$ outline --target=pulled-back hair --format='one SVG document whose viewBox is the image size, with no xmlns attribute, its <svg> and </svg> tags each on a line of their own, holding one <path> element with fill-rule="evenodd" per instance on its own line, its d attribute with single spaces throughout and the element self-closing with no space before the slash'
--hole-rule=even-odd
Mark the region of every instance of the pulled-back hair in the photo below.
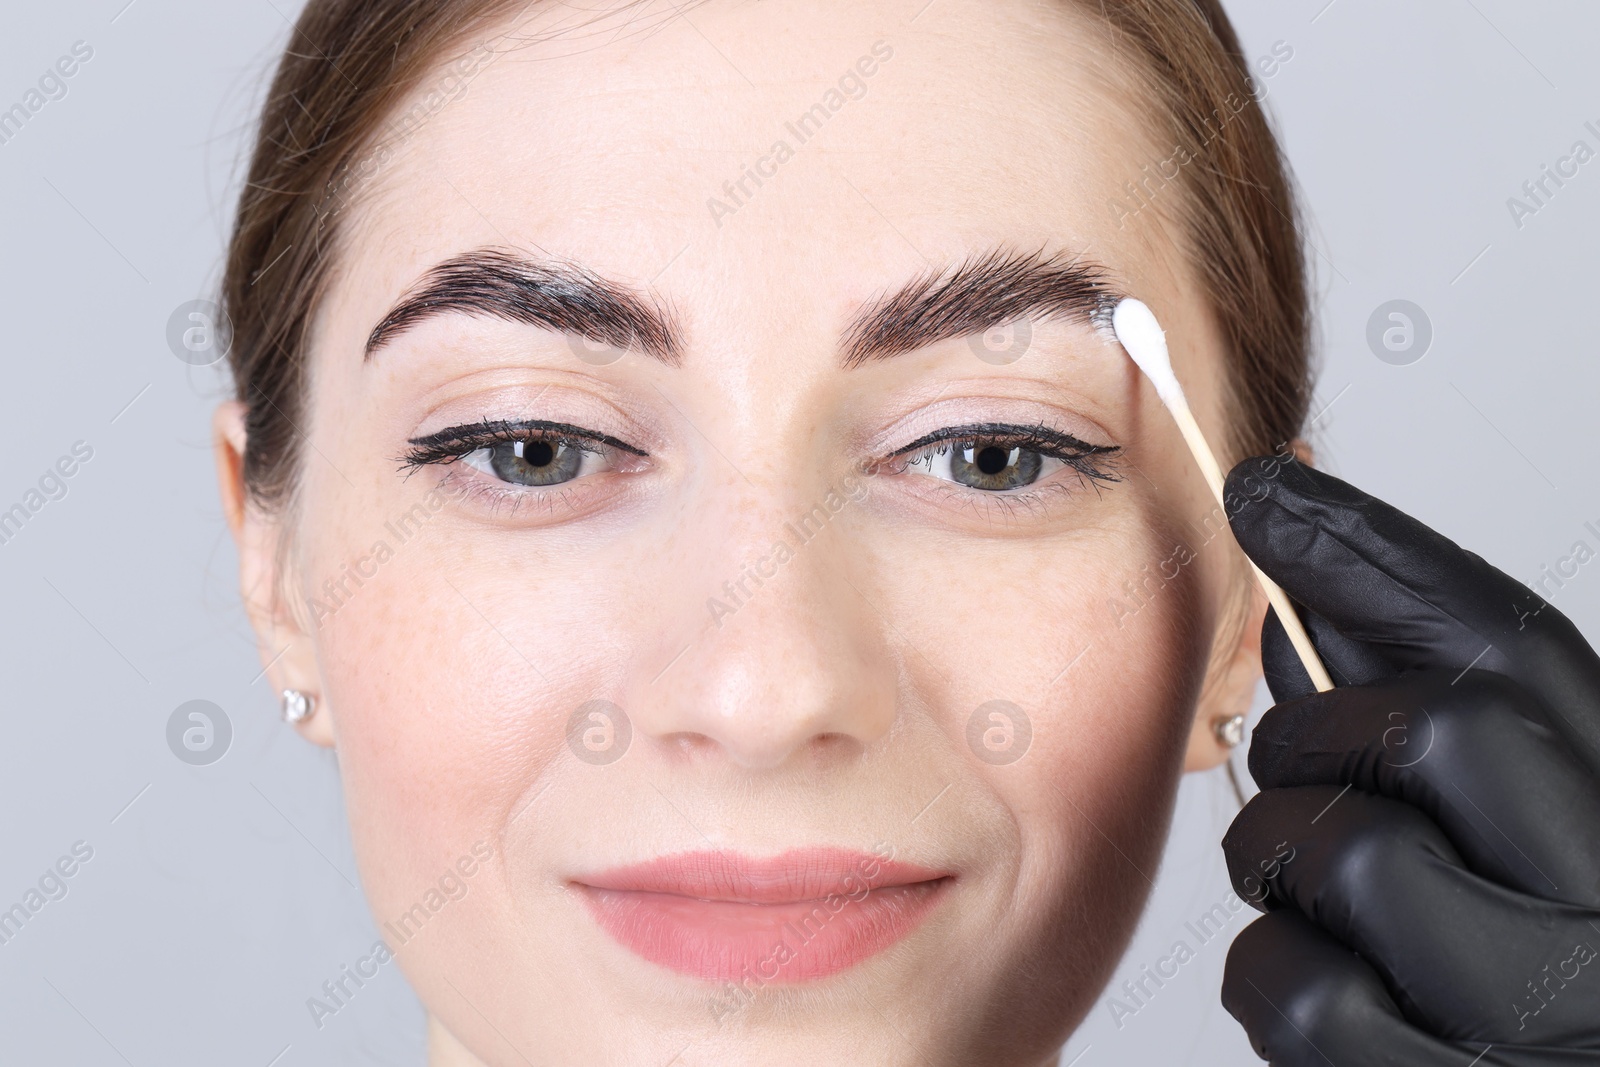
<svg viewBox="0 0 1600 1067">
<path fill-rule="evenodd" d="M 237 397 L 247 407 L 244 479 L 259 504 L 280 505 L 294 488 L 308 374 L 310 326 L 333 269 L 345 207 L 419 117 L 400 109 L 434 72 L 443 76 L 410 112 L 426 112 L 449 98 L 507 43 L 477 39 L 540 0 L 309 0 L 295 25 L 267 96 L 227 255 L 221 298 L 232 329 L 230 363 Z M 1219 0 L 1073 0 L 1075 8 L 1106 25 L 1149 93 L 1149 119 L 1160 143 L 1172 141 L 1174 158 L 1151 161 L 1157 176 L 1130 188 L 1127 212 L 1170 181 L 1181 240 L 1218 326 L 1228 364 L 1224 382 L 1233 429 L 1223 444 L 1234 457 L 1277 449 L 1300 433 L 1310 396 L 1310 329 L 1306 273 L 1295 200 L 1284 159 L 1256 95 L 1247 61 Z"/>
</svg>

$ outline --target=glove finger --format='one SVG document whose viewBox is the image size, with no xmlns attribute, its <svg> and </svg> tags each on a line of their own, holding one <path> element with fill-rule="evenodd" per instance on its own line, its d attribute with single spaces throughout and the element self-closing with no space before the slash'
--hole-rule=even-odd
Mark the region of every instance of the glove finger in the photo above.
<svg viewBox="0 0 1600 1067">
<path fill-rule="evenodd" d="M 1279 910 L 1249 924 L 1234 940 L 1227 954 L 1221 999 L 1226 1010 L 1243 1026 L 1257 1055 L 1277 1067 L 1326 1067 L 1331 1064 L 1367 1064 L 1393 1067 L 1472 1067 L 1481 1050 L 1452 1046 L 1418 1030 L 1405 1020 L 1375 971 L 1358 956 L 1296 912 Z"/>
<path fill-rule="evenodd" d="M 1549 729 L 1518 712 L 1529 696 L 1515 682 L 1490 672 L 1447 669 L 1412 673 L 1370 685 L 1345 687 L 1279 705 L 1267 713 L 1254 730 L 1249 756 L 1250 775 L 1262 789 L 1315 785 L 1344 785 L 1404 802 L 1420 809 L 1443 830 L 1470 870 L 1523 893 L 1600 909 L 1600 784 Z"/>
<path fill-rule="evenodd" d="M 1395 668 L 1368 646 L 1343 635 L 1321 616 L 1301 608 L 1297 610 L 1324 664 L 1337 686 L 1362 685 L 1395 675 Z M 1275 701 L 1280 703 L 1317 692 L 1274 608 L 1268 608 L 1262 631 L 1262 651 L 1263 673 Z"/>
<path fill-rule="evenodd" d="M 1295 909 L 1361 956 L 1377 971 L 1404 1016 L 1422 1029 L 1450 1041 L 1564 1046 L 1584 1044 L 1594 1039 L 1593 997 L 1581 989 L 1539 997 L 1530 983 L 1550 973 L 1558 981 L 1600 983 L 1600 926 L 1590 926 L 1600 912 L 1540 900 L 1493 883 L 1465 869 L 1445 834 L 1415 807 L 1346 787 L 1310 786 L 1267 790 L 1252 798 L 1230 827 L 1223 844 L 1235 890 L 1259 907 Z"/>
<path fill-rule="evenodd" d="M 1334 477 L 1284 457 L 1256 457 L 1237 464 L 1226 479 L 1225 502 L 1236 539 L 1251 558 L 1295 600 L 1328 621 L 1345 637 L 1368 645 L 1397 669 L 1476 666 L 1510 676 L 1536 693 L 1557 716 L 1552 723 L 1590 768 L 1600 774 L 1600 659 L 1567 618 L 1514 579 L 1410 516 Z"/>
</svg>

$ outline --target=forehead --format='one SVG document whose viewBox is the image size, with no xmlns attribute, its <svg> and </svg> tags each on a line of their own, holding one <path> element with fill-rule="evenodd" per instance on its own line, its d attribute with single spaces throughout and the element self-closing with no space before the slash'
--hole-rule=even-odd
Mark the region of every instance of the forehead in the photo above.
<svg viewBox="0 0 1600 1067">
<path fill-rule="evenodd" d="M 377 286 L 397 292 L 433 259 L 468 245 L 493 243 L 540 248 L 646 282 L 689 252 L 688 263 L 714 260 L 727 277 L 781 279 L 813 266 L 839 277 L 851 261 L 937 263 L 994 240 L 1096 248 L 1095 256 L 1115 263 L 1129 239 L 1109 201 L 1153 154 L 1138 94 L 1099 24 L 1066 3 L 935 1 L 919 14 L 916 4 L 711 1 L 673 14 L 646 15 L 630 7 L 604 13 L 585 26 L 561 25 L 560 9 L 535 5 L 526 17 L 470 36 L 427 77 L 390 126 L 384 161 L 350 212 L 354 240 L 395 274 Z"/>
</svg>

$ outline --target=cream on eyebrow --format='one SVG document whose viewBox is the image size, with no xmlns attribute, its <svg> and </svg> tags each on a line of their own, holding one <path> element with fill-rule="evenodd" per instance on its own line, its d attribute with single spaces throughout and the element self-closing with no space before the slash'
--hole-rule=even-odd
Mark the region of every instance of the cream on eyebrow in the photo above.
<svg viewBox="0 0 1600 1067">
<path fill-rule="evenodd" d="M 609 345 L 641 351 L 672 367 L 681 363 L 682 344 L 679 331 L 667 310 L 649 297 L 573 264 L 537 261 L 506 250 L 484 248 L 456 256 L 434 266 L 374 327 L 365 343 L 364 358 L 422 320 L 440 314 L 455 313 L 486 316 L 558 330 Z"/>
</svg>

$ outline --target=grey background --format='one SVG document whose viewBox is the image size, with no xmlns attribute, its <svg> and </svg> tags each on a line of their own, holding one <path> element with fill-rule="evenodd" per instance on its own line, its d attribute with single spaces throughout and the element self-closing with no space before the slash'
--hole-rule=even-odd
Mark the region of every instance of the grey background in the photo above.
<svg viewBox="0 0 1600 1067">
<path fill-rule="evenodd" d="M 222 391 L 217 372 L 175 360 L 164 341 L 169 313 L 215 283 L 251 114 L 297 7 L 291 0 L 98 0 L 9 6 L 0 40 L 0 107 L 10 107 L 78 39 L 95 54 L 0 152 L 0 304 L 5 330 L 0 402 L 0 511 L 14 503 L 79 439 L 95 454 L 0 553 L 4 744 L 0 745 L 0 905 L 7 908 L 80 839 L 95 853 L 11 943 L 0 945 L 0 1063 L 77 1065 L 421 1063 L 422 1010 L 392 967 L 318 1032 L 304 1002 L 378 936 L 358 891 L 332 756 L 300 743 L 279 724 L 237 601 L 234 556 L 219 512 L 208 446 L 208 414 Z M 1315 434 L 1322 464 L 1413 513 L 1526 581 L 1564 555 L 1599 517 L 1594 239 L 1600 229 L 1600 159 L 1591 162 L 1519 230 L 1505 202 L 1581 137 L 1600 150 L 1600 68 L 1593 59 L 1600 9 L 1576 0 L 1236 0 L 1229 5 L 1252 56 L 1285 41 L 1295 54 L 1265 85 L 1312 214 L 1325 353 Z M 1076 1064 L 1241 1064 L 1256 1060 L 1216 1000 L 1226 938 L 1214 941 L 1120 1028 L 1103 998 L 1062 1058 Z M 1233 810 L 1220 775 L 1186 779 L 1174 834 L 1147 917 L 1112 986 L 1155 961 L 1228 891 L 1216 843 Z M 234 734 L 225 757 L 207 767 L 181 763 L 166 746 L 167 719 L 180 704 L 203 698 L 225 709 Z M 1380 362 L 1365 342 L 1369 315 L 1393 298 L 1416 302 L 1433 323 L 1432 349 L 1410 366 Z M 1593 637 L 1600 636 L 1600 564 L 1591 565 L 1551 599 Z"/>
</svg>

